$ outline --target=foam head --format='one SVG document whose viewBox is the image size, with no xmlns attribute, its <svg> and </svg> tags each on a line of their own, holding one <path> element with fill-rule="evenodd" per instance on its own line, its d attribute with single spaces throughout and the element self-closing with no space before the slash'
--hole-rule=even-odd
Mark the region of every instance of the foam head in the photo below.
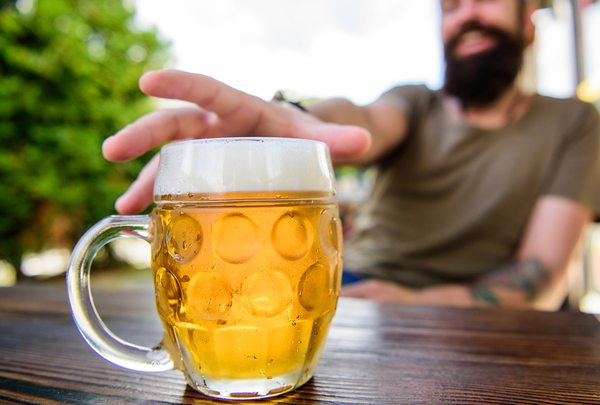
<svg viewBox="0 0 600 405">
<path fill-rule="evenodd" d="M 158 170 L 154 186 L 154 200 L 177 200 L 177 196 L 237 193 L 315 192 L 328 198 L 335 196 L 335 179 L 328 147 L 321 142 L 300 139 L 280 138 L 213 138 L 215 139 L 195 140 L 168 144 L 162 148 Z"/>
</svg>

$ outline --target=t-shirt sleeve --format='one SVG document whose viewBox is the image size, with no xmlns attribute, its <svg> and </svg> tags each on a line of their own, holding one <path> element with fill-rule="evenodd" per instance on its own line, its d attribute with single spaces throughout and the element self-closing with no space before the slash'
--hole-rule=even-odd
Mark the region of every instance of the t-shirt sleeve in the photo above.
<svg viewBox="0 0 600 405">
<path fill-rule="evenodd" d="M 403 85 L 391 89 L 382 94 L 378 101 L 382 101 L 392 105 L 410 117 L 414 115 L 415 111 L 425 103 L 427 103 L 429 98 L 431 97 L 432 91 L 424 85 Z"/>
<path fill-rule="evenodd" d="M 576 114 L 572 130 L 567 132 L 560 149 L 552 171 L 553 175 L 549 180 L 543 194 L 559 195 L 584 204 L 594 209 L 596 213 L 600 215 L 600 116 L 597 110 L 590 104 L 586 104 Z"/>
</svg>

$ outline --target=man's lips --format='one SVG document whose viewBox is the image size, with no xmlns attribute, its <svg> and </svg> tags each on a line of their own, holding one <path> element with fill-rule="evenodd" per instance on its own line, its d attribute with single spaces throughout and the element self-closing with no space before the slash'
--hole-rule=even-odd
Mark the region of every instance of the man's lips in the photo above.
<svg viewBox="0 0 600 405">
<path fill-rule="evenodd" d="M 463 57 L 487 50 L 494 46 L 497 42 L 494 36 L 481 30 L 471 30 L 466 32 L 459 37 L 453 50 L 456 57 Z"/>
</svg>

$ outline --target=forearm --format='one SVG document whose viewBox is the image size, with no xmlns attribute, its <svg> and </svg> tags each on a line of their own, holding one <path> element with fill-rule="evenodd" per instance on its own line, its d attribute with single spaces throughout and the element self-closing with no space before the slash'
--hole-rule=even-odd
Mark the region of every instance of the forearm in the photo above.
<svg viewBox="0 0 600 405">
<path fill-rule="evenodd" d="M 325 122 L 334 123 L 345 125 L 354 125 L 363 127 L 368 129 L 369 124 L 365 116 L 364 107 L 358 106 L 353 103 L 349 100 L 341 98 L 333 98 L 316 102 L 309 105 L 305 106 L 306 110 L 316 117 Z"/>
<path fill-rule="evenodd" d="M 367 130 L 371 135 L 371 147 L 367 152 L 360 156 L 345 160 L 339 159 L 334 161 L 335 164 L 368 165 L 374 162 L 384 155 L 395 149 L 404 139 L 408 126 L 406 116 L 396 108 L 384 102 L 377 102 L 363 106 L 357 106 L 347 99 L 335 98 L 317 102 L 306 107 L 307 111 L 324 122 L 361 127 Z"/>
<path fill-rule="evenodd" d="M 450 306 L 469 307 L 526 308 L 532 308 L 537 299 L 548 287 L 551 283 L 551 273 L 542 267 L 539 261 L 533 260 L 522 260 L 510 264 L 505 267 L 496 270 L 472 283 L 466 284 L 456 284 L 430 287 L 420 290 L 413 290 L 407 296 L 416 304 L 424 304 Z"/>
<path fill-rule="evenodd" d="M 526 228 L 520 247 L 512 264 L 493 272 L 471 285 L 472 294 L 480 305 L 492 305 L 506 307 L 533 307 L 537 309 L 552 310 L 557 309 L 564 299 L 566 291 L 566 280 L 568 267 L 575 255 L 582 254 L 577 247 L 585 227 L 593 219 L 593 213 L 590 208 L 575 201 L 559 196 L 548 195 L 541 197 L 536 204 Z"/>
<path fill-rule="evenodd" d="M 409 304 L 464 307 L 532 308 L 538 296 L 546 290 L 549 284 L 550 273 L 533 261 L 517 262 L 498 270 L 470 284 L 448 284 L 420 289 L 409 288 L 387 281 L 371 279 L 346 286 L 342 289 L 342 296 L 372 299 L 377 301 Z"/>
<path fill-rule="evenodd" d="M 539 297 L 552 285 L 554 276 L 552 272 L 541 264 L 540 260 L 530 259 L 522 259 L 495 271 L 468 286 L 474 305 L 479 306 L 491 306 L 509 308 L 531 308 Z"/>
</svg>

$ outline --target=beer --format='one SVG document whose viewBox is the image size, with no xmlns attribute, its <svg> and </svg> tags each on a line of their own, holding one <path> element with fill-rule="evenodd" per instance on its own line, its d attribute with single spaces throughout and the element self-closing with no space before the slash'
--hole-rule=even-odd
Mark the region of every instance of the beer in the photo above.
<svg viewBox="0 0 600 405">
<path fill-rule="evenodd" d="M 339 294 L 341 275 L 341 229 L 336 205 L 332 203 L 316 203 L 311 199 L 299 199 L 303 194 L 280 192 L 275 199 L 264 199 L 264 193 L 237 195 L 235 200 L 222 195 L 219 199 L 227 202 L 160 204 L 153 213 L 154 223 L 162 236 L 153 247 L 153 272 L 155 281 L 158 312 L 167 331 L 167 346 L 182 353 L 178 366 L 208 387 L 195 386 L 211 395 L 245 396 L 268 395 L 272 392 L 283 392 L 303 383 L 311 376 L 322 351 Z M 186 195 L 164 200 L 186 201 Z M 229 386 L 231 380 L 236 380 L 234 393 Z"/>
<path fill-rule="evenodd" d="M 296 388 L 311 378 L 321 355 L 340 291 L 342 267 L 342 237 L 337 205 L 333 201 L 335 194 L 335 180 L 327 146 L 321 142 L 278 138 L 222 138 L 173 143 L 163 147 L 154 184 L 154 199 L 156 206 L 150 215 L 107 217 L 85 233 L 73 251 L 67 273 L 67 286 L 74 319 L 83 337 L 98 354 L 117 365 L 142 372 L 181 369 L 191 387 L 209 396 L 226 399 L 262 398 L 278 395 Z M 157 309 L 165 330 L 164 342 L 153 348 L 136 346 L 115 338 L 98 317 L 91 298 L 88 278 L 93 256 L 105 244 L 121 236 L 138 237 L 150 242 Z"/>
</svg>

